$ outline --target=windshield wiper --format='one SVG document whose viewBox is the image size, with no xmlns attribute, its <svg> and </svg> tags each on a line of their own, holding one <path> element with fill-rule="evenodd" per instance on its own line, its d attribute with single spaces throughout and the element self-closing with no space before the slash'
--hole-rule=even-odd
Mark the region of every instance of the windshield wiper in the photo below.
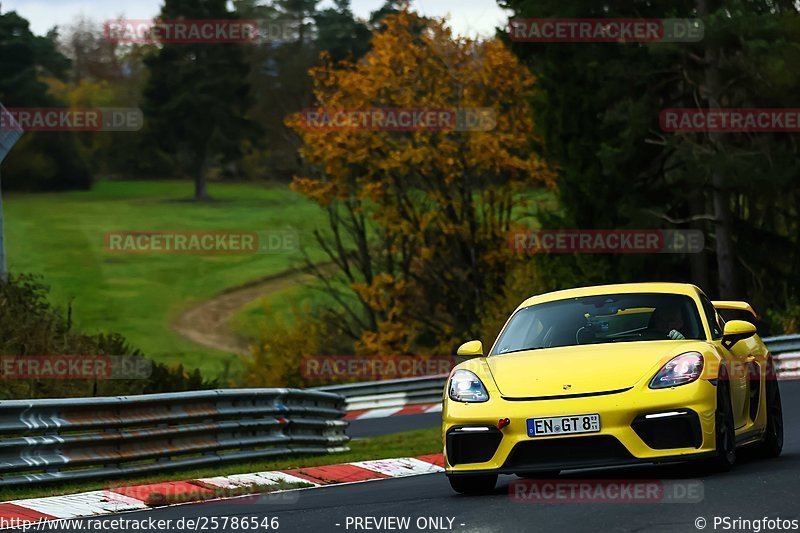
<svg viewBox="0 0 800 533">
<path fill-rule="evenodd" d="M 591 344 L 615 343 L 618 342 L 634 342 L 640 339 L 638 338 L 616 337 L 608 338 Z"/>
<path fill-rule="evenodd" d="M 547 348 L 548 347 L 532 347 L 528 348 L 525 348 L 519 349 L 500 352 L 494 355 L 503 355 L 511 353 L 516 353 L 524 351 L 528 351 L 539 350 Z"/>
</svg>

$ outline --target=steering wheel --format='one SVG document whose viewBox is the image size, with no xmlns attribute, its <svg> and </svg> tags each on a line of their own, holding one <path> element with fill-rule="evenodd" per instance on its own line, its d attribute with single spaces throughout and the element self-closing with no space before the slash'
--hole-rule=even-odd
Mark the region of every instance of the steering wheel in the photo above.
<svg viewBox="0 0 800 533">
<path fill-rule="evenodd" d="M 669 340 L 669 333 L 659 330 L 651 329 L 647 329 L 641 333 L 641 338 L 644 340 Z"/>
</svg>

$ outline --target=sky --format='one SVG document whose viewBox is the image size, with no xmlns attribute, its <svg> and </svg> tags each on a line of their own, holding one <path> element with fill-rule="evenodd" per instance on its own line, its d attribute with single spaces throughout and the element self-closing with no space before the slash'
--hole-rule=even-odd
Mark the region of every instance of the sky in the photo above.
<svg viewBox="0 0 800 533">
<path fill-rule="evenodd" d="M 124 17 L 130 19 L 150 19 L 159 12 L 163 0 L 0 0 L 2 12 L 15 11 L 30 21 L 32 32 L 41 35 L 55 25 L 70 25 L 78 16 L 83 15 L 98 22 Z M 504 26 L 507 18 L 497 4 L 496 0 L 413 0 L 412 6 L 424 15 L 432 16 L 447 17 L 456 33 L 466 36 L 489 36 L 493 34 L 495 27 Z M 356 15 L 364 18 L 383 4 L 383 0 L 351 0 L 353 10 Z M 323 7 L 331 2 L 324 0 L 319 4 Z"/>
</svg>

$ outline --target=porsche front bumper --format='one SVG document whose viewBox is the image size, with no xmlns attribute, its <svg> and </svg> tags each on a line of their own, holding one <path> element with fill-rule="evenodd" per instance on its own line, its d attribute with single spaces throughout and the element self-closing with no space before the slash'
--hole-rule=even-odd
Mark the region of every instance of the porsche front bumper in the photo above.
<svg viewBox="0 0 800 533">
<path fill-rule="evenodd" d="M 495 391 L 486 403 L 460 403 L 445 399 L 443 415 L 443 436 L 445 443 L 445 466 L 448 474 L 490 473 L 516 473 L 696 459 L 715 452 L 714 416 L 716 405 L 716 385 L 702 378 L 694 383 L 667 389 L 653 390 L 644 385 L 620 392 L 541 399 L 511 400 L 502 397 Z M 601 430 L 595 433 L 531 438 L 527 433 L 527 419 L 578 415 L 599 413 Z M 497 428 L 498 419 L 509 418 L 510 424 L 501 430 Z"/>
</svg>

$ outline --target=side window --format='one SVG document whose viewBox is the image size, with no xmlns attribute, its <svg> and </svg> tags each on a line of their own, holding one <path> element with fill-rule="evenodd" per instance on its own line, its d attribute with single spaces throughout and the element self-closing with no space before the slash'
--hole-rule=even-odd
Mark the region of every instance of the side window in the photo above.
<svg viewBox="0 0 800 533">
<path fill-rule="evenodd" d="M 710 328 L 713 339 L 720 339 L 723 334 L 723 327 L 721 322 L 718 318 L 718 315 L 711 301 L 706 296 L 702 295 L 700 296 L 704 312 Z"/>
</svg>

